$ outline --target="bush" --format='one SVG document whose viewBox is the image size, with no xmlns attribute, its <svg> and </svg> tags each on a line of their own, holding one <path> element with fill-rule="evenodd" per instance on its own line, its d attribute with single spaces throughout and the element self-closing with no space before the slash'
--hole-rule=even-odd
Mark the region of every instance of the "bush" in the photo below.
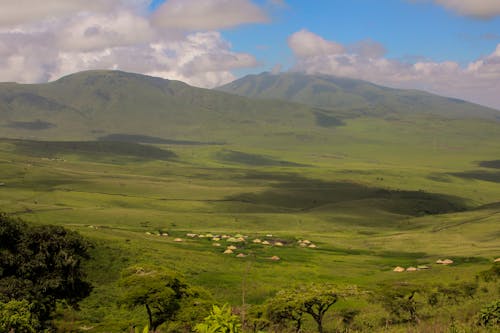
<svg viewBox="0 0 500 333">
<path fill-rule="evenodd" d="M 493 326 L 500 326 L 500 300 L 497 300 L 482 309 L 478 315 L 477 324 L 484 327 Z"/>
</svg>

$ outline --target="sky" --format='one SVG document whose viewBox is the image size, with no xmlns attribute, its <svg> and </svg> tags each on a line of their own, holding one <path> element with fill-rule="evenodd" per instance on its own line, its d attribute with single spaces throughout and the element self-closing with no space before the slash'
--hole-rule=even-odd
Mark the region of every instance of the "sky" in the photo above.
<svg viewBox="0 0 500 333">
<path fill-rule="evenodd" d="M 93 69 L 116 69 L 183 81 L 195 86 L 210 88 L 224 84 L 248 74 L 293 71 L 314 74 L 319 73 L 360 79 L 391 87 L 424 90 L 441 95 L 459 98 L 500 109 L 500 0 L 184 0 L 0 0 L 0 81 L 27 83 L 47 82 L 78 71 Z"/>
</svg>

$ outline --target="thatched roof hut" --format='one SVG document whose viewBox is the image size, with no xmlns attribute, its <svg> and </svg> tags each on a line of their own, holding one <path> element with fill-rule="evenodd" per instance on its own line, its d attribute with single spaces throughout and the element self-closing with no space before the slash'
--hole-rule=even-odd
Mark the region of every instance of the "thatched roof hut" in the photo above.
<svg viewBox="0 0 500 333">
<path fill-rule="evenodd" d="M 270 242 L 266 240 L 264 242 L 263 240 L 261 244 L 266 245 L 270 245 Z"/>
<path fill-rule="evenodd" d="M 495 263 L 500 262 L 500 258 L 496 258 L 494 261 Z"/>
<path fill-rule="evenodd" d="M 176 238 L 175 237 L 174 242 L 183 242 L 183 239 L 181 238 Z"/>
<path fill-rule="evenodd" d="M 245 253 L 240 253 L 235 257 L 239 258 L 243 258 L 247 256 L 248 255 L 243 254 Z"/>
<path fill-rule="evenodd" d="M 398 266 L 392 270 L 395 272 L 404 272 L 405 270 L 405 268 Z"/>
<path fill-rule="evenodd" d="M 227 249 L 222 253 L 227 254 L 233 254 L 233 250 L 229 249 Z"/>
<path fill-rule="evenodd" d="M 227 247 L 227 249 L 231 250 L 235 250 L 238 248 L 236 246 L 232 245 L 231 245 Z"/>
<path fill-rule="evenodd" d="M 277 261 L 281 260 L 281 258 L 277 256 L 273 256 L 269 259 L 273 261 Z"/>
<path fill-rule="evenodd" d="M 275 246 L 281 247 L 285 245 L 283 243 L 278 241 L 279 242 L 275 242 L 274 245 Z"/>
<path fill-rule="evenodd" d="M 412 266 L 410 268 L 409 266 L 406 270 L 406 271 L 411 272 L 417 271 L 417 268 Z"/>
<path fill-rule="evenodd" d="M 311 244 L 307 246 L 309 247 L 307 248 L 317 248 L 317 245 L 313 244 Z"/>
</svg>

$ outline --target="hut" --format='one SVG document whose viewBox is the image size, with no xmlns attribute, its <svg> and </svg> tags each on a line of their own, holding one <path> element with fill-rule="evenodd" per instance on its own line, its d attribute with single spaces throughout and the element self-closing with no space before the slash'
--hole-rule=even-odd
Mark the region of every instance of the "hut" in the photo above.
<svg viewBox="0 0 500 333">
<path fill-rule="evenodd" d="M 449 265 L 454 263 L 454 261 L 450 259 L 446 259 L 442 261 L 442 264 L 445 265 Z"/>
<path fill-rule="evenodd" d="M 405 270 L 409 272 L 413 272 L 417 271 L 417 268 L 412 266 L 410 267 L 409 267 Z"/>
<path fill-rule="evenodd" d="M 183 242 L 183 239 L 181 238 L 176 238 L 175 237 L 174 242 Z"/>
<path fill-rule="evenodd" d="M 235 250 L 238 248 L 236 246 L 232 245 L 231 245 L 227 247 L 227 249 L 231 250 Z"/>
<path fill-rule="evenodd" d="M 417 269 L 421 270 L 425 270 L 430 269 L 430 267 L 426 265 L 419 265 L 418 264 Z"/>
<path fill-rule="evenodd" d="M 275 242 L 274 245 L 275 246 L 281 247 L 285 245 L 283 243 L 278 241 L 279 242 Z"/>
<path fill-rule="evenodd" d="M 261 240 L 257 238 L 258 239 L 255 239 L 251 242 L 258 244 L 262 243 L 262 241 Z"/>
<path fill-rule="evenodd" d="M 308 244 L 308 248 L 316 248 L 318 247 L 314 244 L 310 244 L 309 246 Z"/>
<path fill-rule="evenodd" d="M 395 272 L 399 272 L 398 273 L 406 271 L 405 270 L 405 268 L 398 266 L 392 270 Z"/>
<path fill-rule="evenodd" d="M 270 245 L 270 242 L 266 240 L 264 242 L 263 240 L 261 244 L 266 245 Z"/>
<path fill-rule="evenodd" d="M 227 254 L 233 254 L 233 250 L 229 249 L 227 249 L 222 253 Z"/>
<path fill-rule="evenodd" d="M 281 260 L 281 258 L 277 256 L 273 256 L 269 259 L 273 261 L 277 261 Z"/>
<path fill-rule="evenodd" d="M 495 263 L 500 262 L 500 258 L 496 258 L 494 261 Z"/>
<path fill-rule="evenodd" d="M 235 257 L 239 258 L 243 258 L 247 256 L 248 255 L 243 254 L 245 253 L 240 253 Z"/>
</svg>

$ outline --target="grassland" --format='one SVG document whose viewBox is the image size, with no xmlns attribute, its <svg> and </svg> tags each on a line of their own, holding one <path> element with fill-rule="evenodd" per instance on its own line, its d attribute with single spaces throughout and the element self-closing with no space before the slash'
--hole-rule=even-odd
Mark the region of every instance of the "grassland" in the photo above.
<svg viewBox="0 0 500 333">
<path fill-rule="evenodd" d="M 345 119 L 343 126 L 329 127 L 262 129 L 223 128 L 209 137 L 202 131 L 186 140 L 162 142 L 146 140 L 148 144 L 100 141 L 92 142 L 42 142 L 4 139 L 0 141 L 0 208 L 34 223 L 60 224 L 78 231 L 95 242 L 94 259 L 89 265 L 90 276 L 96 287 L 92 296 L 83 302 L 81 313 L 73 314 L 75 327 L 85 326 L 93 332 L 125 330 L 130 322 L 144 323 L 143 313 L 130 313 L 115 304 L 121 292 L 115 284 L 121 269 L 135 263 L 149 263 L 166 266 L 182 272 L 191 283 L 207 287 L 218 301 L 241 306 L 243 289 L 248 303 L 260 303 L 280 289 L 294 283 L 320 281 L 357 285 L 368 290 L 388 281 L 404 281 L 425 283 L 469 281 L 480 271 L 489 268 L 493 259 L 500 256 L 500 182 L 497 169 L 500 146 L 500 124 L 482 120 L 456 120 L 414 115 L 385 118 L 362 117 Z M 244 258 L 221 254 L 225 247 L 214 247 L 209 239 L 188 239 L 186 233 L 237 234 L 283 242 L 285 246 L 264 246 L 247 242 L 239 251 L 250 255 Z M 421 264 L 432 265 L 430 270 L 398 274 L 391 271 L 396 266 L 414 266 Z M 433 265 L 435 260 L 451 257 L 456 263 L 449 267 Z M 300 239 L 310 239 L 318 248 L 302 248 L 296 243 Z M 484 294 L 473 305 L 478 307 L 495 296 Z M 275 255 L 282 259 L 277 262 L 268 260 Z M 169 237 L 156 236 L 157 232 L 168 233 Z M 174 242 L 179 236 L 184 242 Z"/>
</svg>

